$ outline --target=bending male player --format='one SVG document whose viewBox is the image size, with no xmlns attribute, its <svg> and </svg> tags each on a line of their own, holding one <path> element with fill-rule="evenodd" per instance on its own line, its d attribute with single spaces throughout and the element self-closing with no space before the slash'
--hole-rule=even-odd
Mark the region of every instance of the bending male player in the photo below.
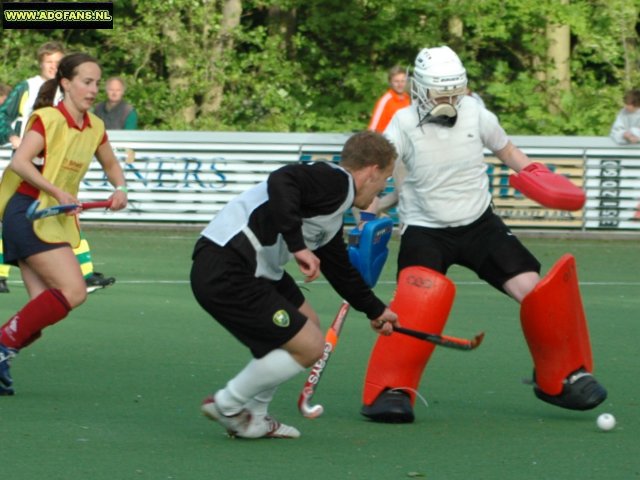
<svg viewBox="0 0 640 480">
<path fill-rule="evenodd" d="M 396 153 L 390 142 L 378 133 L 367 131 L 354 134 L 345 143 L 339 165 L 324 163 L 287 165 L 271 173 L 267 180 L 244 192 L 224 207 L 203 231 L 194 249 L 190 285 L 199 304 L 239 341 L 249 348 L 254 358 L 222 388 L 205 400 L 202 406 L 203 413 L 223 426 L 230 435 L 246 438 L 297 438 L 301 434 L 296 428 L 278 422 L 267 413 L 278 386 L 315 364 L 323 353 L 325 343 L 317 315 L 290 274 L 283 268 L 293 258 L 306 281 L 311 282 L 323 274 L 338 294 L 370 319 L 372 328 L 379 334 L 390 335 L 397 318 L 373 292 L 350 262 L 342 234 L 344 212 L 353 206 L 365 209 L 382 190 L 393 169 Z"/>
<path fill-rule="evenodd" d="M 521 325 L 533 359 L 535 395 L 543 401 L 568 409 L 583 410 L 594 408 L 606 398 L 607 392 L 592 375 L 593 365 L 589 337 L 577 280 L 575 261 L 570 255 L 563 256 L 542 281 L 539 276 L 540 264 L 493 211 L 483 150 L 487 148 L 517 173 L 511 177 L 512 185 L 530 198 L 550 208 L 573 210 L 583 208 L 585 194 L 563 177 L 552 173 L 542 164 L 532 163 L 524 153 L 511 143 L 496 116 L 466 94 L 467 76 L 460 59 L 448 46 L 423 49 L 416 58 L 411 87 L 412 105 L 396 113 L 384 133 L 399 153 L 394 174 L 397 190 L 369 209 L 380 210 L 399 200 L 399 214 L 403 228 L 398 259 L 398 284 L 392 307 L 403 326 L 439 334 L 443 330 L 455 296 L 455 286 L 445 275 L 451 265 L 458 264 L 473 270 L 479 277 L 521 304 Z M 376 422 L 413 422 L 415 393 L 433 348 L 400 334 L 377 339 L 371 355 L 365 381 L 362 414 Z"/>
</svg>

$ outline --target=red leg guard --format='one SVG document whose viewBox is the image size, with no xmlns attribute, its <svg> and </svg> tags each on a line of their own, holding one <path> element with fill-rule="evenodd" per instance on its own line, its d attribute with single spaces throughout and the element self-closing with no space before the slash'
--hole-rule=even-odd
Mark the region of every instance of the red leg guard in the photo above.
<svg viewBox="0 0 640 480">
<path fill-rule="evenodd" d="M 396 293 L 390 307 L 398 316 L 401 326 L 438 334 L 442 332 L 452 306 L 455 295 L 455 285 L 443 275 L 435 271 L 422 267 L 407 267 L 400 272 Z M 433 351 L 435 346 L 413 338 L 398 334 L 385 337 L 379 336 L 371 354 L 365 380 L 363 399 L 364 405 L 371 405 L 381 392 L 389 388 L 404 388 L 417 389 L 424 369 Z M 415 393 L 409 390 L 412 404 L 415 400 Z"/>
<path fill-rule="evenodd" d="M 66 317 L 71 308 L 68 302 L 60 290 L 54 289 L 50 289 L 43 292 L 24 306 L 23 308 L 0 328 L 0 341 L 4 346 L 16 349 L 19 349 L 30 344 L 38 338 L 42 329 L 59 321 Z"/>
<path fill-rule="evenodd" d="M 583 368 L 591 373 L 593 369 L 593 362 L 588 330 L 578 284 L 575 259 L 571 254 L 564 254 L 548 273 L 524 299 L 521 305 L 521 325 L 534 362 L 536 383 L 541 390 L 550 395 L 557 395 L 561 393 L 563 386 L 562 382 L 574 371 Z"/>
</svg>

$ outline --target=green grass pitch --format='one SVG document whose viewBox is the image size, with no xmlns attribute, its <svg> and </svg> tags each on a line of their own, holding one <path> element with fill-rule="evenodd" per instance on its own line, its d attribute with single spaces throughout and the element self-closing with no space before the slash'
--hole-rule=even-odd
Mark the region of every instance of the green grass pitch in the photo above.
<svg viewBox="0 0 640 480">
<path fill-rule="evenodd" d="M 466 338 L 485 330 L 485 342 L 474 352 L 437 349 L 419 387 L 429 406 L 416 404 L 416 423 L 407 425 L 372 424 L 359 415 L 361 388 L 368 355 L 375 337 L 363 315 L 352 310 L 314 399 L 325 406 L 324 416 L 308 421 L 297 412 L 296 401 L 305 379 L 302 374 L 282 387 L 270 409 L 274 416 L 301 429 L 300 440 L 228 440 L 220 427 L 199 414 L 201 398 L 220 387 L 248 361 L 249 353 L 201 310 L 192 297 L 188 283 L 191 250 L 198 233 L 192 229 L 135 230 L 89 227 L 86 232 L 92 246 L 97 271 L 118 277 L 114 286 L 90 295 L 87 302 L 59 324 L 46 330 L 42 339 L 19 354 L 12 367 L 17 395 L 0 398 L 0 470 L 3 478 L 15 480 L 144 479 L 403 479 L 415 477 L 431 480 L 529 479 L 624 480 L 640 478 L 640 400 L 638 346 L 640 335 L 640 253 L 637 241 L 523 239 L 541 261 L 545 273 L 562 253 L 571 252 L 576 256 L 585 309 L 589 320 L 597 376 L 610 392 L 607 401 L 593 412 L 570 412 L 539 402 L 521 379 L 531 376 L 531 361 L 519 326 L 518 305 L 460 268 L 449 272 L 458 287 L 456 300 L 445 333 Z M 304 287 L 327 329 L 341 301 L 323 279 Z M 3 322 L 27 300 L 16 270 L 10 277 L 11 294 L 0 296 L 0 314 Z M 397 239 L 392 241 L 390 258 L 375 291 L 388 300 L 393 293 Z M 619 424 L 612 432 L 599 432 L 595 423 L 598 413 L 613 412 Z"/>
</svg>

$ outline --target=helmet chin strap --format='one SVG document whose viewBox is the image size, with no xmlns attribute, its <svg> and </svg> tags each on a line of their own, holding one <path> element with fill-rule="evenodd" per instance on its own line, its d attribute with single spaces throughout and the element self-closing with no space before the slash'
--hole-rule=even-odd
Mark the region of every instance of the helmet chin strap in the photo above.
<svg viewBox="0 0 640 480">
<path fill-rule="evenodd" d="M 435 106 L 426 116 L 422 118 L 418 126 L 420 126 L 426 123 L 431 123 L 451 128 L 456 124 L 457 118 L 457 111 L 455 107 L 448 103 L 440 103 Z"/>
</svg>

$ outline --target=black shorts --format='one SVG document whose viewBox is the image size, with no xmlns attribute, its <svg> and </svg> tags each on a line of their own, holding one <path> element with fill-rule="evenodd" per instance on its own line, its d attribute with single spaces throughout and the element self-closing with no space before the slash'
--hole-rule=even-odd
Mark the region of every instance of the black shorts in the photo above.
<svg viewBox="0 0 640 480">
<path fill-rule="evenodd" d="M 35 233 L 33 227 L 33 223 L 26 219 L 26 212 L 28 208 L 33 202 L 34 198 L 26 195 L 15 193 L 8 202 L 2 220 L 2 237 L 4 253 L 4 264 L 18 265 L 18 260 L 23 260 L 34 254 L 58 248 L 70 246 L 69 243 L 48 243 L 41 240 Z"/>
<path fill-rule="evenodd" d="M 197 301 L 207 312 L 242 343 L 248 347 L 255 358 L 260 358 L 290 340 L 302 329 L 307 319 L 299 310 L 306 299 L 292 277 L 286 272 L 281 280 L 275 281 L 255 277 L 255 267 L 231 248 L 217 245 L 205 238 L 200 238 L 195 246 L 191 276 L 191 287 Z"/>
<path fill-rule="evenodd" d="M 497 215 L 489 207 L 481 217 L 469 225 L 459 227 L 431 228 L 416 226 L 408 226 L 402 235 L 398 260 L 398 272 L 409 266 L 423 266 L 445 274 L 451 265 L 456 264 L 466 267 L 473 271 L 481 278 L 502 292 L 504 283 L 518 274 L 532 271 L 540 273 L 540 264 L 530 251 L 524 246 Z"/>
</svg>

